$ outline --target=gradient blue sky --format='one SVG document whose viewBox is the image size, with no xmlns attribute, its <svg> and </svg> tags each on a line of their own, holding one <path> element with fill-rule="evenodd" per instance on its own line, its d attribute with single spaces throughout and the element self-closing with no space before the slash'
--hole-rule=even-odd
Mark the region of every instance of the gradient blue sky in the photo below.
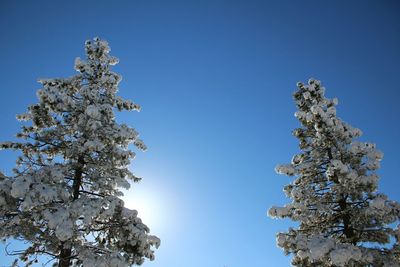
<svg viewBox="0 0 400 267">
<path fill-rule="evenodd" d="M 122 62 L 114 68 L 123 76 L 119 94 L 143 105 L 142 113 L 123 113 L 119 119 L 137 128 L 150 150 L 138 154 L 132 166 L 135 173 L 145 178 L 128 193 L 131 207 L 137 204 L 151 229 L 163 241 L 154 262 L 144 263 L 144 267 L 246 267 L 289 266 L 290 261 L 275 244 L 275 232 L 288 229 L 289 221 L 268 219 L 266 212 L 269 206 L 287 203 L 281 188 L 292 179 L 274 174 L 275 164 L 288 162 L 297 150 L 297 141 L 290 133 L 299 124 L 294 117 L 295 107 L 291 97 L 297 81 L 314 77 L 321 80 L 327 88 L 327 97 L 339 97 L 338 115 L 347 122 L 364 130 L 363 140 L 374 141 L 385 154 L 382 164 L 380 189 L 396 200 L 400 200 L 398 166 L 399 153 L 400 39 L 400 5 L 397 1 L 160 1 L 0 1 L 1 65 L 0 141 L 11 140 L 20 127 L 14 115 L 24 112 L 27 105 L 36 102 L 37 78 L 67 77 L 74 74 L 73 65 L 75 57 L 84 55 L 84 40 L 97 36 L 108 40 L 114 54 Z M 15 157 L 13 153 L 0 151 L 0 170 L 10 173 Z M 1 244 L 0 267 L 8 262 Z"/>
</svg>

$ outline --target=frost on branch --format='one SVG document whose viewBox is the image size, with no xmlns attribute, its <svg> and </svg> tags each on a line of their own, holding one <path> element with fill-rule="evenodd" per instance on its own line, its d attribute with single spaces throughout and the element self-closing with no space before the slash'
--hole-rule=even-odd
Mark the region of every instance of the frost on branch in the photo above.
<svg viewBox="0 0 400 267">
<path fill-rule="evenodd" d="M 388 200 L 387 196 L 377 191 L 379 178 L 376 173 L 384 154 L 376 149 L 375 144 L 357 141 L 363 132 L 340 120 L 336 114 L 337 99 L 329 99 L 325 97 L 325 89 L 318 80 L 310 79 L 307 85 L 298 82 L 298 90 L 293 94 L 298 110 L 295 114 L 302 126 L 292 132 L 299 140 L 299 146 L 302 152 L 294 156 L 290 164 L 279 165 L 275 168 L 277 173 L 296 177 L 292 183 L 284 187 L 284 193 L 293 201 L 283 207 L 272 207 L 269 211 L 269 216 L 276 218 L 289 218 L 299 223 L 298 229 L 290 229 L 286 232 L 277 234 L 277 245 L 283 249 L 285 253 L 293 255 L 292 264 L 296 266 L 400 266 L 400 233 L 399 226 L 393 230 L 393 225 L 399 225 L 400 211 L 400 203 Z"/>
<path fill-rule="evenodd" d="M 69 78 L 41 79 L 42 88 L 37 92 L 39 102 L 28 107 L 27 113 L 16 116 L 20 121 L 28 121 L 17 135 L 24 142 L 0 142 L 0 149 L 19 150 L 21 153 L 12 177 L 0 176 L 0 236 L 7 239 L 12 238 L 23 239 L 29 242 L 29 247 L 19 255 L 26 265 L 39 254 L 44 254 L 54 258 L 58 262 L 58 266 L 122 266 L 139 265 L 146 259 L 154 260 L 154 248 L 158 248 L 161 240 L 149 234 L 150 230 L 140 219 L 136 211 L 125 208 L 123 201 L 119 198 L 122 194 L 120 187 L 129 188 L 129 181 L 135 182 L 141 179 L 133 175 L 128 167 L 135 154 L 129 147 L 131 145 L 145 151 L 146 147 L 135 129 L 117 122 L 114 112 L 125 110 L 140 110 L 140 106 L 116 95 L 121 78 L 118 74 L 111 71 L 110 66 L 117 64 L 119 60 L 109 55 L 110 49 L 106 41 L 96 38 L 85 43 L 86 59 L 77 58 L 74 63 L 78 74 Z"/>
</svg>

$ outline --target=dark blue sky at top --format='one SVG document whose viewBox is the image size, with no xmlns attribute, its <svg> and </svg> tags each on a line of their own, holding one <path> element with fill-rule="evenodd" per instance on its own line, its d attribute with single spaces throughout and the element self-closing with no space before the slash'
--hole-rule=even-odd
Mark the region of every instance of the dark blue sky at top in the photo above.
<svg viewBox="0 0 400 267">
<path fill-rule="evenodd" d="M 292 179 L 274 174 L 275 164 L 288 162 L 297 151 L 297 141 L 290 132 L 299 125 L 293 115 L 296 109 L 291 96 L 297 81 L 307 81 L 311 76 L 321 80 L 327 89 L 327 97 L 339 97 L 338 116 L 365 133 L 361 139 L 375 142 L 385 154 L 382 164 L 380 189 L 396 200 L 400 200 L 398 167 L 399 139 L 400 16 L 400 5 L 395 1 L 147 1 L 0 1 L 1 75 L 1 122 L 0 141 L 13 139 L 20 125 L 15 119 L 16 114 L 23 113 L 27 105 L 36 102 L 37 78 L 67 77 L 75 74 L 73 63 L 76 56 L 84 57 L 84 41 L 97 35 L 109 41 L 113 54 L 121 59 L 114 70 L 123 76 L 119 94 L 140 104 L 144 107 L 140 113 L 124 113 L 117 118 L 137 128 L 150 150 L 138 154 L 132 165 L 134 172 L 145 179 L 133 187 L 132 194 L 138 193 L 156 202 L 157 222 L 150 225 L 152 232 L 163 240 L 154 262 L 145 263 L 144 267 L 239 267 L 288 266 L 290 261 L 275 244 L 275 232 L 288 229 L 290 221 L 269 219 L 265 213 L 270 206 L 287 204 L 281 188 Z M 14 153 L 0 151 L 0 170 L 9 174 L 16 157 Z M 1 251 L 0 262 L 8 262 Z"/>
</svg>

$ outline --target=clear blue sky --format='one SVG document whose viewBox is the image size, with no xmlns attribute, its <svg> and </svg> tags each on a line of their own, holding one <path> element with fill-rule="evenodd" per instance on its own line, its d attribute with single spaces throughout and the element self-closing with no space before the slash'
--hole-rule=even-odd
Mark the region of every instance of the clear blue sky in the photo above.
<svg viewBox="0 0 400 267">
<path fill-rule="evenodd" d="M 145 178 L 128 194 L 143 207 L 153 233 L 163 240 L 154 262 L 144 263 L 144 267 L 248 267 L 289 266 L 290 261 L 275 244 L 275 232 L 288 229 L 289 221 L 268 219 L 266 212 L 270 206 L 287 203 L 281 188 L 291 179 L 274 174 L 275 164 L 288 162 L 297 150 L 297 141 L 290 133 L 298 124 L 293 115 L 295 107 L 291 97 L 297 81 L 314 77 L 321 80 L 327 88 L 327 97 L 339 97 L 338 114 L 342 119 L 364 131 L 363 140 L 374 141 L 385 154 L 382 164 L 380 189 L 396 200 L 400 200 L 399 160 L 400 40 L 400 6 L 398 1 L 163 1 L 0 1 L 1 75 L 1 123 L 0 140 L 11 140 L 20 126 L 14 115 L 24 112 L 27 105 L 36 102 L 37 78 L 67 77 L 74 74 L 73 65 L 75 57 L 84 55 L 84 40 L 99 36 L 109 41 L 114 55 L 122 62 L 114 68 L 123 76 L 119 94 L 142 104 L 142 113 L 124 113 L 119 119 L 137 128 L 150 150 L 138 154 L 132 166 L 135 173 Z M 13 153 L 0 151 L 1 170 L 9 174 L 16 157 Z M 0 267 L 10 260 L 5 258 L 2 244 L 0 256 Z"/>
</svg>

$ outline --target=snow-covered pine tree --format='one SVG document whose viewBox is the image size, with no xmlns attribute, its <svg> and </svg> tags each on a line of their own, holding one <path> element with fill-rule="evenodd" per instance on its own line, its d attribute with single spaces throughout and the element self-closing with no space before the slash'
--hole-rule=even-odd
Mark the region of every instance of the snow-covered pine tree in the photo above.
<svg viewBox="0 0 400 267">
<path fill-rule="evenodd" d="M 277 245 L 284 249 L 285 254 L 293 254 L 292 265 L 297 266 L 384 266 L 389 267 L 400 266 L 400 230 L 398 225 L 400 213 L 400 204 L 390 200 L 383 194 L 377 192 L 379 178 L 375 171 L 379 168 L 383 153 L 375 149 L 375 144 L 355 141 L 362 134 L 360 130 L 349 125 L 336 116 L 337 99 L 327 99 L 324 95 L 325 89 L 318 80 L 310 79 L 307 85 L 298 82 L 298 90 L 293 94 L 298 110 L 295 114 L 303 127 L 294 130 L 293 134 L 299 139 L 301 152 L 293 157 L 290 164 L 276 166 L 276 172 L 297 178 L 292 183 L 284 187 L 284 192 L 293 201 L 283 207 L 272 207 L 269 211 L 270 216 L 278 218 L 288 218 L 299 223 L 297 228 L 290 228 L 287 233 L 277 233 Z"/>
<path fill-rule="evenodd" d="M 96 38 L 85 43 L 87 60 L 75 59 L 75 69 L 80 73 L 69 78 L 43 79 L 38 81 L 44 86 L 37 93 L 40 102 L 28 107 L 28 113 L 17 116 L 18 120 L 29 121 L 16 136 L 25 140 L 21 142 L 2 142 L 1 149 L 21 150 L 13 176 L 0 178 L 0 237 L 7 239 L 11 238 L 26 240 L 30 246 L 20 253 L 20 258 L 27 265 L 36 260 L 37 255 L 43 254 L 52 257 L 60 267 L 71 266 L 114 266 L 128 266 L 141 264 L 145 258 L 153 260 L 154 256 L 153 246 L 158 247 L 160 242 L 158 238 L 149 234 L 149 229 L 137 216 L 137 211 L 128 209 L 123 205 L 121 187 L 129 189 L 130 181 L 135 182 L 141 180 L 132 174 L 128 167 L 135 154 L 127 145 L 133 144 L 142 151 L 147 148 L 138 137 L 138 133 L 132 128 L 116 121 L 114 111 L 130 110 L 140 110 L 139 106 L 116 95 L 121 77 L 109 68 L 118 63 L 118 59 L 109 55 L 110 49 L 106 41 Z"/>
</svg>

